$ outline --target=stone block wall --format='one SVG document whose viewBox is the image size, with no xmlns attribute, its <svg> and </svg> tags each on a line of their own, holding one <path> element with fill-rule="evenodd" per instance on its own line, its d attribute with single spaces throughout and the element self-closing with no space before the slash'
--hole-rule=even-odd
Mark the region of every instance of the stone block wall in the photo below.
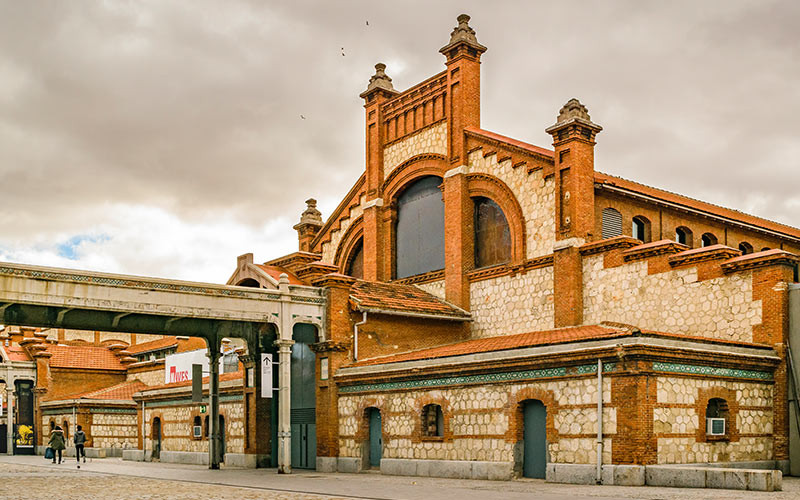
<svg viewBox="0 0 800 500">
<path fill-rule="evenodd" d="M 562 380 L 471 386 L 401 392 L 339 395 L 339 433 L 340 457 L 361 457 L 364 444 L 368 438 L 366 408 L 375 407 L 381 410 L 384 443 L 383 458 L 423 459 L 510 462 L 514 461 L 514 448 L 522 438 L 522 421 L 521 402 L 531 399 L 541 399 L 547 408 L 547 437 L 550 462 L 591 464 L 596 462 L 597 402 L 596 379 L 592 377 Z M 421 438 L 421 408 L 428 403 L 440 404 L 443 408 L 445 429 L 443 438 Z M 616 426 L 616 409 L 609 406 L 604 409 L 605 444 L 604 461 L 610 461 Z M 604 382 L 604 401 L 610 405 L 610 382 L 607 378 Z"/>
<path fill-rule="evenodd" d="M 445 280 L 438 280 L 431 282 L 416 284 L 416 286 L 433 295 L 441 299 L 445 299 Z"/>
<path fill-rule="evenodd" d="M 753 342 L 753 326 L 760 324 L 762 320 L 761 300 L 753 300 L 753 283 L 752 272 L 744 272 L 698 281 L 696 268 L 685 268 L 648 275 L 648 264 L 644 260 L 605 269 L 603 254 L 584 257 L 583 268 L 583 319 L 585 324 L 595 324 L 604 321 L 611 321 L 632 324 L 642 328 L 724 340 Z"/>
<path fill-rule="evenodd" d="M 526 166 L 514 168 L 511 159 L 498 163 L 496 154 L 484 157 L 482 151 L 476 151 L 469 154 L 468 163 L 470 173 L 485 173 L 498 178 L 513 192 L 521 208 L 525 223 L 527 258 L 532 258 L 547 255 L 552 253 L 555 236 L 555 184 L 553 176 L 543 178 L 543 170 L 538 170 L 529 174 Z"/>
<path fill-rule="evenodd" d="M 441 122 L 423 129 L 410 136 L 389 145 L 384 148 L 384 178 L 387 178 L 393 170 L 407 160 L 420 154 L 431 153 L 443 155 L 447 155 L 447 122 Z"/>
<path fill-rule="evenodd" d="M 196 439 L 192 437 L 194 415 L 200 416 L 201 422 L 205 423 L 205 418 L 208 413 L 200 414 L 198 403 L 189 405 L 165 406 L 146 408 L 147 427 L 145 444 L 147 450 L 152 450 L 153 445 L 152 434 L 152 422 L 155 417 L 160 417 L 162 425 L 161 451 L 201 452 L 208 453 L 208 440 L 205 436 L 205 430 L 202 439 Z M 224 416 L 226 452 L 231 453 L 244 453 L 244 414 L 243 401 L 220 402 L 220 414 Z"/>
<path fill-rule="evenodd" d="M 554 328 L 553 281 L 553 267 L 545 267 L 531 270 L 524 274 L 513 276 L 502 276 L 470 283 L 470 309 L 474 320 L 472 324 L 472 337 L 477 338 L 524 333 L 540 330 L 546 330 Z"/>
<path fill-rule="evenodd" d="M 110 448 L 136 448 L 138 443 L 138 432 L 137 417 L 135 410 L 125 413 L 106 413 L 92 412 L 91 434 L 93 447 Z"/>
<path fill-rule="evenodd" d="M 127 381 L 138 380 L 149 386 L 154 386 L 164 384 L 164 370 L 163 366 L 160 366 L 155 370 L 136 372 L 127 372 Z"/>
<path fill-rule="evenodd" d="M 657 445 L 658 464 L 769 460 L 773 459 L 773 386 L 770 382 L 759 383 L 755 382 L 675 377 L 657 377 L 657 404 L 653 412 L 653 430 Z M 705 409 L 710 397 L 722 397 L 729 404 L 729 417 L 725 424 L 729 435 L 724 438 L 706 437 Z"/>
</svg>

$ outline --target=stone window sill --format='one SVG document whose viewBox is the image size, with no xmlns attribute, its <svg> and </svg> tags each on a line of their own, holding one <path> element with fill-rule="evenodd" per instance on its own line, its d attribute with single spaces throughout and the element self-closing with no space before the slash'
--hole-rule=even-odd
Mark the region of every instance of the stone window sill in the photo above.
<svg viewBox="0 0 800 500">
<path fill-rule="evenodd" d="M 422 436 L 420 441 L 427 442 L 444 442 L 444 436 Z"/>
<path fill-rule="evenodd" d="M 730 435 L 714 436 L 710 435 L 706 435 L 705 440 L 707 442 L 729 442 L 730 440 Z"/>
</svg>

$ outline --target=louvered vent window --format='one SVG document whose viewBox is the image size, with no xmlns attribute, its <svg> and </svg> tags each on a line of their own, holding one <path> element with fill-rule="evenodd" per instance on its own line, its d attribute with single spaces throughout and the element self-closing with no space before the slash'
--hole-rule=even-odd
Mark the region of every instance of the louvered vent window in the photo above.
<svg viewBox="0 0 800 500">
<path fill-rule="evenodd" d="M 605 239 L 620 236 L 622 235 L 622 214 L 615 209 L 611 208 L 605 208 L 602 212 L 602 239 Z"/>
</svg>

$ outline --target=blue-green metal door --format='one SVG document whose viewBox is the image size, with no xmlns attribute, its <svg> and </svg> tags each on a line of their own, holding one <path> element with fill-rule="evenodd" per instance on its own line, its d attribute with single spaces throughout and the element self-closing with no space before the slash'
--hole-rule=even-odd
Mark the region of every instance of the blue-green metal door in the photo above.
<svg viewBox="0 0 800 500">
<path fill-rule="evenodd" d="M 292 346 L 291 363 L 291 464 L 293 468 L 308 469 L 316 469 L 316 452 L 315 397 L 316 386 L 315 381 L 315 355 L 310 348 L 310 344 L 314 343 L 316 330 L 312 325 L 296 325 L 293 337 L 296 343 Z"/>
<path fill-rule="evenodd" d="M 525 402 L 523 408 L 523 442 L 524 446 L 523 459 L 523 476 L 531 478 L 545 478 L 546 462 L 546 410 L 542 402 L 534 400 Z"/>
<path fill-rule="evenodd" d="M 369 418 L 369 463 L 371 467 L 380 467 L 380 463 L 382 455 L 382 427 L 380 410 L 374 408 L 370 409 Z"/>
</svg>

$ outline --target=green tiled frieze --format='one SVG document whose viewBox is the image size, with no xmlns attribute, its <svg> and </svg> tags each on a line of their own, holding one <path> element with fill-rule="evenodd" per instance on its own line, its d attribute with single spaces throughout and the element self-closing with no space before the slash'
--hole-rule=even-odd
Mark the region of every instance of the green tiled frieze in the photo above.
<svg viewBox="0 0 800 500">
<path fill-rule="evenodd" d="M 653 362 L 653 370 L 675 373 L 699 375 L 705 375 L 755 379 L 762 380 L 772 380 L 774 376 L 770 372 L 725 368 L 684 364 L 661 362 Z"/>
<path fill-rule="evenodd" d="M 506 372 L 464 376 L 434 378 L 382 383 L 353 385 L 340 387 L 338 392 L 345 393 L 383 391 L 424 388 L 453 385 L 481 384 L 563 376 L 568 373 L 565 367 L 552 368 L 514 372 Z"/>
<path fill-rule="evenodd" d="M 578 366 L 576 370 L 578 374 L 591 374 L 597 372 L 597 365 L 595 362 L 594 364 L 582 365 Z M 603 363 L 603 373 L 613 372 L 616 366 L 616 363 L 613 362 L 609 363 Z"/>
</svg>

